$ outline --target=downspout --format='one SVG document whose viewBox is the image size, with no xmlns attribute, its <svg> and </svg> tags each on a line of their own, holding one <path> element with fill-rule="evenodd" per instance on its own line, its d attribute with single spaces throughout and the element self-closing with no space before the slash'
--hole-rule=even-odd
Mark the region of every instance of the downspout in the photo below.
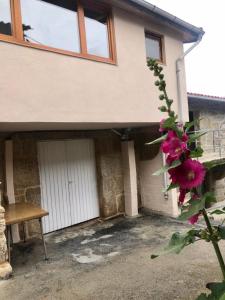
<svg viewBox="0 0 225 300">
<path fill-rule="evenodd" d="M 180 122 L 184 122 L 182 94 L 182 89 L 181 76 L 182 64 L 185 57 L 201 42 L 203 34 L 201 35 L 200 35 L 197 41 L 188 49 L 176 60 L 176 74 L 177 80 L 178 100 L 178 118 Z M 164 196 L 165 200 L 168 200 L 168 193 L 166 190 L 168 186 L 168 180 L 167 175 L 165 172 L 163 175 L 164 192 Z M 166 164 L 165 154 L 162 154 L 163 164 L 163 165 L 167 165 Z"/>
<path fill-rule="evenodd" d="M 176 60 L 176 73 L 177 81 L 178 99 L 178 117 L 180 122 L 184 122 L 183 108 L 182 89 L 182 82 L 181 84 L 182 77 L 181 79 L 182 64 L 184 60 L 185 57 L 201 42 L 202 38 L 203 35 L 200 35 L 197 41 L 188 49 Z"/>
</svg>

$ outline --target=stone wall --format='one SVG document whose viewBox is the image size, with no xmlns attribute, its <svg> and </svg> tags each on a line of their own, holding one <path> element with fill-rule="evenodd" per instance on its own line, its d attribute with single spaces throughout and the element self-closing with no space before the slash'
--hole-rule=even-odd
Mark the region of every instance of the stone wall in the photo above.
<svg viewBox="0 0 225 300">
<path fill-rule="evenodd" d="M 31 133 L 18 133 L 12 136 L 13 142 L 13 147 L 14 181 L 14 185 L 16 202 L 30 202 L 41 206 L 41 195 L 39 175 L 38 162 L 37 144 L 39 140 L 69 139 L 84 138 L 93 138 L 95 143 L 96 161 L 97 176 L 100 208 L 101 217 L 106 218 L 124 212 L 124 201 L 123 180 L 121 146 L 120 137 L 109 131 L 73 132 L 53 132 Z M 35 222 L 30 222 L 29 231 L 30 234 L 38 230 L 39 232 L 38 222 L 34 221 Z"/>
<path fill-rule="evenodd" d="M 0 199 L 0 279 L 4 279 L 8 278 L 11 274 L 12 273 L 12 269 L 9 263 L 7 262 L 8 256 L 7 252 L 6 239 L 4 232 L 5 232 L 5 223 L 4 214 L 5 210 L 4 209 L 1 205 L 1 197 Z"/>
<path fill-rule="evenodd" d="M 225 111 L 205 110 L 203 110 L 199 112 L 198 116 L 200 121 L 200 126 L 199 124 L 200 129 L 207 129 L 212 130 L 215 132 L 210 132 L 201 138 L 201 143 L 205 151 L 212 152 L 216 152 L 219 156 L 219 150 L 223 155 L 225 152 Z"/>
<path fill-rule="evenodd" d="M 211 103 L 206 105 L 191 107 L 189 109 L 194 111 L 194 119 L 198 119 L 199 121 L 198 127 L 195 129 L 207 130 L 211 131 L 200 138 L 201 145 L 204 150 L 204 160 L 212 160 L 219 159 L 225 157 L 225 105 L 220 104 L 216 103 Z M 207 175 L 205 185 L 205 190 L 214 192 L 216 197 L 217 201 L 225 201 L 225 166 L 219 166 L 212 169 Z"/>
<path fill-rule="evenodd" d="M 121 143 L 118 137 L 109 138 L 106 136 L 104 137 L 99 137 L 95 138 L 96 156 L 98 183 L 100 202 L 101 215 L 104 217 L 109 217 L 125 211 L 124 203 L 124 199 L 123 176 L 122 161 L 121 150 Z"/>
</svg>

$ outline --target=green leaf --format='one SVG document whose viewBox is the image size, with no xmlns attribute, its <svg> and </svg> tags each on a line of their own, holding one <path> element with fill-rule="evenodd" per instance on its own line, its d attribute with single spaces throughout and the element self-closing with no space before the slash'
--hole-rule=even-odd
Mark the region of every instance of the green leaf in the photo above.
<svg viewBox="0 0 225 300">
<path fill-rule="evenodd" d="M 220 236 L 220 238 L 224 240 L 225 238 L 225 226 L 218 226 L 218 232 Z"/>
<path fill-rule="evenodd" d="M 186 221 L 187 220 L 191 217 L 199 213 L 205 206 L 205 198 L 201 198 L 200 200 L 190 200 L 188 203 L 188 205 L 182 207 L 182 210 L 180 215 L 177 219 L 182 221 Z"/>
<path fill-rule="evenodd" d="M 188 132 L 190 128 L 194 126 L 199 124 L 199 122 L 204 118 L 199 118 L 201 119 L 197 119 L 191 122 L 186 122 L 185 125 L 185 132 Z"/>
<path fill-rule="evenodd" d="M 190 156 L 191 158 L 195 158 L 202 157 L 204 151 L 203 150 L 199 145 L 196 149 L 190 152 Z"/>
<path fill-rule="evenodd" d="M 179 187 L 179 185 L 177 184 L 172 183 L 163 191 L 166 192 L 167 192 L 171 190 Z"/>
<path fill-rule="evenodd" d="M 211 290 L 211 294 L 208 295 L 204 293 L 203 295 L 203 293 L 195 300 L 225 300 L 225 282 L 220 282 L 222 283 L 211 283 L 207 284 L 207 288 Z"/>
<path fill-rule="evenodd" d="M 225 208 L 221 209 L 217 209 L 211 212 L 210 211 L 210 215 L 217 214 L 215 215 L 220 215 L 225 214 Z"/>
<path fill-rule="evenodd" d="M 212 203 L 216 203 L 217 201 L 216 202 L 216 198 L 214 194 L 215 193 L 209 192 L 205 193 L 203 196 L 205 199 L 205 203 L 207 206 L 211 204 Z"/>
<path fill-rule="evenodd" d="M 187 204 L 182 207 L 181 214 L 178 218 L 178 220 L 184 221 L 197 214 L 204 208 L 205 208 L 206 204 L 208 205 L 213 202 L 217 202 L 216 201 L 214 194 L 210 192 L 206 192 L 199 200 L 192 200 L 192 199 L 187 202 Z"/>
<path fill-rule="evenodd" d="M 151 142 L 146 143 L 146 145 L 151 145 L 163 142 L 166 138 L 167 136 L 167 134 L 164 135 L 157 139 Z"/>
<path fill-rule="evenodd" d="M 204 135 L 209 131 L 207 130 L 193 134 L 191 134 L 190 133 L 188 142 L 189 144 L 194 142 L 195 140 Z"/>
<path fill-rule="evenodd" d="M 170 165 L 166 165 L 157 171 L 152 174 L 152 175 L 157 176 L 158 176 L 166 172 L 168 172 L 168 170 L 175 168 L 180 165 L 181 165 L 181 161 L 180 160 L 176 160 Z"/>
<path fill-rule="evenodd" d="M 174 253 L 179 254 L 182 250 L 185 247 L 196 241 L 196 237 L 199 236 L 199 230 L 192 229 L 185 233 L 183 233 L 177 232 L 173 234 L 169 242 L 168 246 L 165 247 L 162 251 L 157 254 L 155 254 L 151 255 L 152 260 L 153 259 L 158 257 L 159 256 L 171 253 Z"/>
<path fill-rule="evenodd" d="M 175 125 L 176 118 L 174 117 L 170 117 L 165 120 L 164 121 L 162 125 L 163 128 L 168 129 L 172 129 L 174 128 L 176 124 Z"/>
<path fill-rule="evenodd" d="M 215 167 L 220 166 L 225 164 L 225 160 L 224 159 L 222 160 L 217 160 L 206 162 L 203 163 L 203 164 L 207 170 L 209 170 Z"/>
</svg>

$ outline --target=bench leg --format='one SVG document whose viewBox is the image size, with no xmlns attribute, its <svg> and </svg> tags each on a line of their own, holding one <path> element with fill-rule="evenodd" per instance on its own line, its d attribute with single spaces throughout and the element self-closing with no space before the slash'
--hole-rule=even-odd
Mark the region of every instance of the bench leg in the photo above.
<svg viewBox="0 0 225 300">
<path fill-rule="evenodd" d="M 40 226 L 41 234 L 43 245 L 44 250 L 45 260 L 48 260 L 47 253 L 47 251 L 44 237 L 43 233 L 43 229 L 42 218 L 39 218 L 39 222 Z"/>
</svg>

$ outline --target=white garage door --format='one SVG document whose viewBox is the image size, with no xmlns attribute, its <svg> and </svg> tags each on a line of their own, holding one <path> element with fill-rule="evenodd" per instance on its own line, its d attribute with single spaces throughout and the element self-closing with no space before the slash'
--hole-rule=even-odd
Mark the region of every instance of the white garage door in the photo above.
<svg viewBox="0 0 225 300">
<path fill-rule="evenodd" d="M 41 197 L 42 207 L 49 212 L 49 216 L 43 219 L 44 232 L 47 233 L 53 231 L 89 220 L 99 216 L 99 208 L 97 191 L 96 170 L 95 166 L 94 145 L 92 140 L 86 139 L 81 140 L 51 141 L 38 142 L 39 166 L 41 186 Z"/>
</svg>

